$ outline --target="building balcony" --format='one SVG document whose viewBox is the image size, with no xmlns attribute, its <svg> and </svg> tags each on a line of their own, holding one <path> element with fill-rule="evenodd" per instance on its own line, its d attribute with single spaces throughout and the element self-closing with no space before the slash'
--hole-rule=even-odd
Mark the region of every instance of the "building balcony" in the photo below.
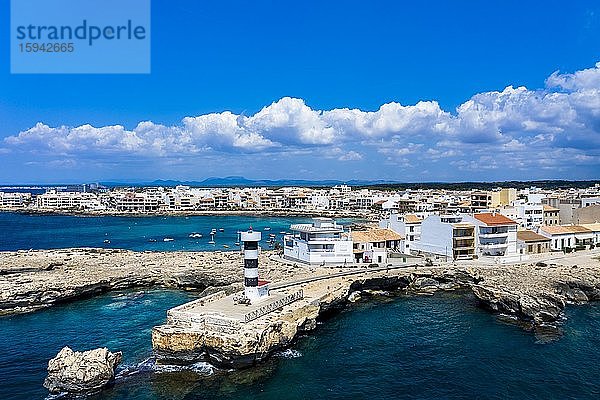
<svg viewBox="0 0 600 400">
<path fill-rule="evenodd" d="M 479 248 L 486 250 L 499 249 L 506 248 L 508 245 L 508 243 L 490 243 L 486 244 L 480 244 Z"/>
<path fill-rule="evenodd" d="M 501 238 L 506 237 L 508 236 L 508 232 L 503 232 L 505 233 L 480 233 L 479 237 L 482 238 Z"/>
<path fill-rule="evenodd" d="M 475 244 L 474 241 L 462 241 L 460 242 L 455 242 L 453 245 L 454 248 L 474 248 Z"/>
</svg>

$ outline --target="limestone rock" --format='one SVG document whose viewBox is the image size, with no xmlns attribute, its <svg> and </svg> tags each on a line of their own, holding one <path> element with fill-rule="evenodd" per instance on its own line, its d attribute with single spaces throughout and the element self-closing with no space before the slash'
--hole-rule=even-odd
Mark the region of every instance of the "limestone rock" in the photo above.
<svg viewBox="0 0 600 400">
<path fill-rule="evenodd" d="M 361 298 L 361 293 L 358 291 L 353 291 L 348 297 L 348 301 L 353 303 L 359 301 Z"/>
<path fill-rule="evenodd" d="M 122 352 L 111 353 L 107 348 L 100 348 L 93 350 L 82 352 L 74 352 L 70 347 L 64 347 L 48 364 L 48 375 L 44 382 L 44 386 L 52 393 L 58 393 L 62 392 L 73 393 L 97 393 L 113 381 L 115 369 L 122 360 Z"/>
<path fill-rule="evenodd" d="M 434 279 L 430 277 L 423 276 L 419 277 L 416 277 L 412 283 L 411 282 L 411 287 L 415 290 L 437 290 L 439 287 L 439 282 L 435 279 Z"/>
</svg>

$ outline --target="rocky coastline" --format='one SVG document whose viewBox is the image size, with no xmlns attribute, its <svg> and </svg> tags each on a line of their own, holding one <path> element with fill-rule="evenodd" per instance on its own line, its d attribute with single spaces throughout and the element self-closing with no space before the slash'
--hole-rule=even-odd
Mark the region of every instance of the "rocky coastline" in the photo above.
<svg viewBox="0 0 600 400">
<path fill-rule="evenodd" d="M 158 355 L 167 360 L 193 361 L 206 356 L 213 363 L 229 367 L 250 365 L 266 358 L 274 351 L 290 345 L 298 334 L 315 328 L 317 320 L 327 313 L 369 296 L 407 294 L 430 295 L 438 291 L 462 290 L 474 296 L 484 308 L 500 315 L 508 315 L 522 327 L 544 338 L 557 336 L 564 321 L 564 309 L 569 304 L 579 304 L 600 299 L 600 264 L 598 251 L 591 251 L 553 261 L 512 265 L 443 264 L 430 266 L 419 265 L 377 270 L 368 268 L 349 269 L 310 267 L 281 262 L 274 252 L 265 251 L 261 255 L 260 265 L 263 276 L 274 282 L 300 281 L 323 276 L 309 301 L 301 307 L 294 307 L 296 314 L 286 315 L 284 306 L 278 317 L 267 323 L 263 330 L 242 339 L 233 337 L 231 348 L 224 346 L 222 337 L 195 347 L 188 343 L 199 343 L 199 339 L 155 330 L 153 335 Z M 0 252 L 0 313 L 5 315 L 35 311 L 61 303 L 118 289 L 163 287 L 197 291 L 201 296 L 221 290 L 229 294 L 240 289 L 242 269 L 238 252 L 141 252 L 88 248 L 8 252 Z"/>
</svg>

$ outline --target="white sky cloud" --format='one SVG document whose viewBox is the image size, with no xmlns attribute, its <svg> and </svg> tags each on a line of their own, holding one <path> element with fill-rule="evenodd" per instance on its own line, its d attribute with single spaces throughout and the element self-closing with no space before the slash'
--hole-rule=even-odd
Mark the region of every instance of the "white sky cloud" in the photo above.
<svg viewBox="0 0 600 400">
<path fill-rule="evenodd" d="M 546 88 L 537 90 L 508 86 L 504 90 L 479 93 L 463 103 L 453 112 L 443 111 L 436 101 L 424 101 L 410 106 L 393 102 L 381 105 L 377 111 L 342 108 L 330 110 L 314 110 L 302 99 L 285 97 L 263 108 L 254 115 L 238 115 L 228 111 L 183 118 L 180 124 L 171 127 L 144 120 L 131 130 L 119 125 L 99 127 L 88 125 L 51 127 L 43 123 L 4 139 L 0 146 L 2 152 L 58 155 L 72 159 L 102 156 L 149 158 L 177 158 L 202 154 L 247 154 L 264 152 L 293 156 L 307 149 L 321 149 L 327 160 L 373 163 L 383 159 L 405 165 L 419 165 L 431 161 L 465 169 L 498 169 L 507 164 L 510 168 L 561 168 L 573 163 L 600 166 L 600 62 L 595 67 L 571 73 L 554 72 L 546 81 Z"/>
</svg>

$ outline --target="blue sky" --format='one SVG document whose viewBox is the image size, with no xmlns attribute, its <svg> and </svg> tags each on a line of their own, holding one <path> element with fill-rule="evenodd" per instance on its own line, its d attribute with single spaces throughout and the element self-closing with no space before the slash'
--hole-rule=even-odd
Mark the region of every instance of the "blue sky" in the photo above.
<svg viewBox="0 0 600 400">
<path fill-rule="evenodd" d="M 10 75 L 8 28 L 0 31 L 0 183 L 40 183 L 115 180 L 190 179 L 199 180 L 211 176 L 241 175 L 252 178 L 342 179 L 387 179 L 401 181 L 450 181 L 557 178 L 580 179 L 600 178 L 600 68 L 600 5 L 595 1 L 497 2 L 465 1 L 458 2 L 338 1 L 319 2 L 255 1 L 152 1 L 152 72 L 148 75 Z M 9 23 L 9 1 L 0 4 L 0 20 Z"/>
</svg>

